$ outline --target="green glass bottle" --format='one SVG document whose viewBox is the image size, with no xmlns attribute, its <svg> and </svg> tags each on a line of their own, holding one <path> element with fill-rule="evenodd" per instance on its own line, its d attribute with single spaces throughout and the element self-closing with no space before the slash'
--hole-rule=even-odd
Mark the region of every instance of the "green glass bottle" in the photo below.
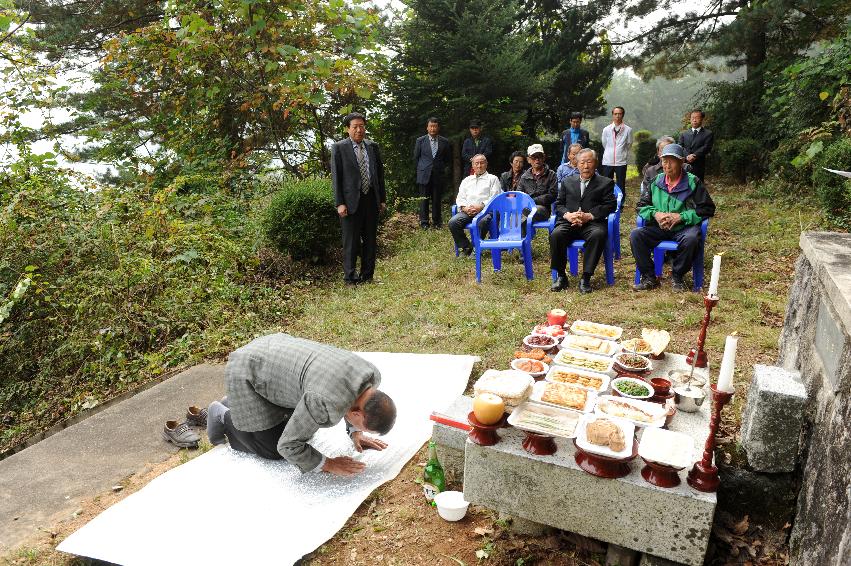
<svg viewBox="0 0 851 566">
<path fill-rule="evenodd" d="M 434 506 L 433 498 L 436 494 L 446 490 L 444 471 L 438 459 L 436 451 L 436 446 L 434 442 L 430 440 L 429 445 L 429 458 L 424 470 L 423 489 L 426 499 Z"/>
</svg>

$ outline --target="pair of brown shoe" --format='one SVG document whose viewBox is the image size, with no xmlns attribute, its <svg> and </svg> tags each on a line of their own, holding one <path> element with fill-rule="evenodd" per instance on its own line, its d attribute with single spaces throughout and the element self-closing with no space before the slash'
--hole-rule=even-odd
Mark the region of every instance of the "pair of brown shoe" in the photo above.
<svg viewBox="0 0 851 566">
<path fill-rule="evenodd" d="M 200 436 L 189 428 L 192 426 L 201 427 L 205 428 L 207 421 L 207 409 L 194 406 L 188 408 L 185 421 L 181 422 L 174 420 L 170 420 L 166 421 L 162 434 L 163 439 L 176 445 L 181 448 L 197 448 L 200 440 Z"/>
</svg>

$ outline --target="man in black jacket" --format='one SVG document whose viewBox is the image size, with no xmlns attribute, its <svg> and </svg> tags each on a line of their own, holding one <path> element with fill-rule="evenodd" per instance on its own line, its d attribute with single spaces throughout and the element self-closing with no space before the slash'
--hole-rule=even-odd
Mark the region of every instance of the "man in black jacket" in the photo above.
<svg viewBox="0 0 851 566">
<path fill-rule="evenodd" d="M 378 219 L 386 207 L 386 196 L 384 178 L 384 169 L 378 144 L 365 139 L 365 116 L 355 112 L 344 117 L 343 124 L 347 129 L 349 137 L 332 145 L 331 164 L 332 186 L 337 210 L 342 223 L 344 283 L 351 285 L 372 281 L 375 266 Z M 360 255 L 360 274 L 356 268 L 356 262 Z"/>
<path fill-rule="evenodd" d="M 686 156 L 685 163 L 691 165 L 691 172 L 695 175 L 702 181 L 704 180 L 706 158 L 711 152 L 714 140 L 714 134 L 709 130 L 703 127 L 703 122 L 706 114 L 700 109 L 694 109 L 690 115 L 691 128 L 682 133 L 680 137 L 681 144 L 685 150 Z"/>
<path fill-rule="evenodd" d="M 462 171 L 466 171 L 469 174 L 475 174 L 472 167 L 472 158 L 478 154 L 484 155 L 487 160 L 490 160 L 493 149 L 492 141 L 489 137 L 481 135 L 482 130 L 481 123 L 477 120 L 472 120 L 469 126 L 470 137 L 465 139 L 462 146 L 461 157 L 461 163 Z"/>
<path fill-rule="evenodd" d="M 523 192 L 532 197 L 536 204 L 535 215 L 536 221 L 547 219 L 551 213 L 551 206 L 557 195 L 557 188 L 556 173 L 548 167 L 542 144 L 534 144 L 528 147 L 527 158 L 532 167 L 523 172 L 515 190 Z M 524 211 L 523 218 L 523 227 L 525 235 L 525 219 L 531 211 Z"/>
<path fill-rule="evenodd" d="M 572 144 L 577 143 L 583 148 L 589 147 L 590 141 L 590 136 L 588 130 L 580 128 L 583 118 L 581 112 L 573 112 L 570 116 L 570 127 L 562 132 L 560 150 L 562 164 L 568 162 L 568 156 L 569 148 Z"/>
<path fill-rule="evenodd" d="M 566 272 L 567 250 L 574 240 L 581 239 L 585 240 L 583 256 L 583 272 L 579 287 L 581 294 L 592 292 L 590 281 L 607 241 L 607 218 L 617 207 L 613 180 L 596 174 L 597 159 L 596 152 L 590 149 L 583 149 L 578 153 L 577 162 L 580 173 L 563 179 L 558 191 L 556 203 L 556 226 L 550 236 L 551 268 L 556 271 L 557 277 L 550 290 L 557 292 L 566 289 L 569 283 Z"/>
<path fill-rule="evenodd" d="M 413 157 L 416 170 L 416 181 L 421 200 L 419 210 L 419 219 L 421 227 L 425 230 L 429 225 L 429 204 L 431 204 L 431 215 L 433 227 L 440 228 L 442 224 L 442 197 L 445 184 L 445 171 L 451 162 L 451 153 L 449 141 L 444 137 L 439 135 L 440 125 L 437 118 L 431 116 L 427 123 L 427 134 L 418 138 L 415 143 Z"/>
</svg>

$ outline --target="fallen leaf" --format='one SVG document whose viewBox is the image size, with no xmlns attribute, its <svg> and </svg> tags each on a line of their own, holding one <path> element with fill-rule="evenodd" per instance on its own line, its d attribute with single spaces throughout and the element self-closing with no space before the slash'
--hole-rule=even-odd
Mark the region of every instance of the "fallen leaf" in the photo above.
<svg viewBox="0 0 851 566">
<path fill-rule="evenodd" d="M 749 525 L 749 516 L 745 515 L 743 519 L 737 523 L 736 523 L 731 526 L 734 533 L 740 535 L 744 534 L 748 529 Z"/>
<path fill-rule="evenodd" d="M 492 528 L 482 527 L 475 527 L 474 532 L 478 535 L 483 536 L 487 536 L 491 535 L 495 532 Z"/>
</svg>

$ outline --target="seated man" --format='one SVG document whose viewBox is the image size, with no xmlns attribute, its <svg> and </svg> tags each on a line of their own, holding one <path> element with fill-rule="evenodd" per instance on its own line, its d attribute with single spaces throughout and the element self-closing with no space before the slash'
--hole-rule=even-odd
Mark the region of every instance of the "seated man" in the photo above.
<svg viewBox="0 0 851 566">
<path fill-rule="evenodd" d="M 487 158 L 481 154 L 477 154 L 472 158 L 473 174 L 465 178 L 460 184 L 456 201 L 458 211 L 449 222 L 449 229 L 458 248 L 465 256 L 469 256 L 474 250 L 465 232 L 465 228 L 484 207 L 488 200 L 502 191 L 499 178 L 487 172 Z M 488 214 L 483 216 L 478 225 L 481 236 L 486 237 L 492 216 Z"/>
<path fill-rule="evenodd" d="M 637 205 L 638 214 L 648 223 L 643 227 L 634 229 L 630 235 L 632 252 L 641 275 L 639 284 L 634 286 L 634 290 L 648 290 L 660 286 L 656 277 L 652 254 L 654 247 L 664 240 L 676 240 L 679 246 L 678 253 L 672 263 L 672 289 L 677 292 L 685 291 L 683 276 L 691 267 L 700 242 L 700 225 L 703 220 L 714 215 L 715 205 L 700 179 L 682 168 L 685 156 L 682 146 L 671 142 L 662 149 L 661 158 L 663 171 L 653 180 L 647 193 L 641 195 Z"/>
<path fill-rule="evenodd" d="M 285 459 L 303 472 L 328 472 L 336 475 L 347 476 L 363 472 L 365 464 L 347 456 L 326 457 L 308 443 L 317 429 L 332 427 L 344 419 L 354 447 L 358 451 L 368 448 L 383 450 L 387 444 L 364 433 L 385 434 L 394 426 L 397 408 L 391 398 L 377 389 L 381 379 L 379 371 L 374 365 L 353 353 L 323 344 L 279 333 L 256 339 L 230 354 L 225 372 L 227 398 L 209 404 L 207 420 L 207 431 L 211 444 L 222 444 L 227 439 L 233 449 L 273 460 Z"/>
<path fill-rule="evenodd" d="M 648 192 L 651 184 L 660 173 L 663 172 L 662 168 L 661 155 L 662 149 L 667 145 L 675 142 L 674 138 L 670 136 L 663 136 L 658 139 L 656 144 L 657 150 L 656 155 L 642 168 L 641 173 L 642 182 L 640 188 L 641 194 Z M 685 172 L 692 172 L 689 164 L 685 163 L 683 167 Z"/>
<path fill-rule="evenodd" d="M 575 239 L 585 239 L 582 277 L 579 287 L 581 293 L 588 293 L 592 290 L 590 280 L 606 244 L 607 236 L 607 218 L 610 213 L 615 212 L 617 205 L 613 180 L 596 174 L 597 160 L 596 152 L 590 149 L 584 149 L 579 152 L 577 160 L 580 175 L 567 177 L 560 184 L 556 204 L 556 226 L 550 236 L 551 268 L 557 272 L 557 278 L 552 286 L 551 291 L 560 291 L 568 287 L 568 279 L 566 274 L 567 250 Z"/>
<path fill-rule="evenodd" d="M 551 206 L 557 195 L 556 173 L 547 166 L 544 150 L 542 144 L 534 144 L 528 147 L 527 158 L 531 166 L 520 177 L 516 190 L 527 194 L 532 197 L 536 204 L 536 209 L 532 211 L 524 210 L 523 221 L 523 231 L 525 235 L 525 220 L 530 212 L 534 214 L 534 218 L 538 220 L 545 220 L 551 215 Z"/>
<path fill-rule="evenodd" d="M 559 166 L 556 171 L 556 175 L 557 185 L 560 186 L 564 178 L 570 176 L 579 174 L 579 170 L 577 166 L 577 156 L 582 147 L 580 144 L 576 143 L 570 145 L 568 149 L 567 161 L 566 161 Z"/>
</svg>

